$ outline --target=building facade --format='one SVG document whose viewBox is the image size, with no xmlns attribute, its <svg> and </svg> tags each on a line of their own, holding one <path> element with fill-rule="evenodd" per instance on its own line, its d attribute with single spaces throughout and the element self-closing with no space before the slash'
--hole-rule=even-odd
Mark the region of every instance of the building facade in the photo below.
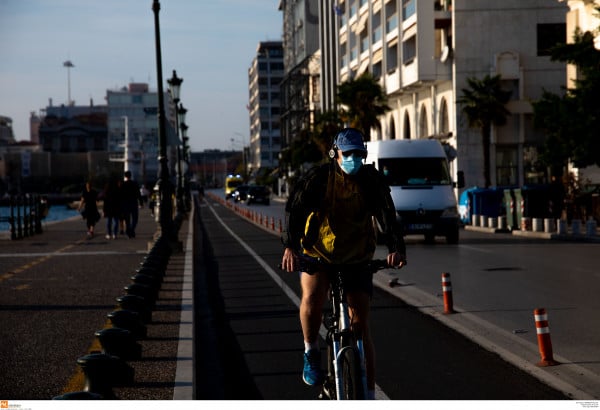
<svg viewBox="0 0 600 410">
<path fill-rule="evenodd" d="M 453 146 L 459 155 L 452 164 L 453 172 L 463 171 L 468 185 L 483 186 L 483 150 L 479 130 L 470 128 L 456 101 L 460 97 L 469 77 L 481 79 L 486 75 L 500 74 L 505 88 L 514 91 L 507 107 L 511 114 L 506 125 L 493 128 L 491 155 L 492 185 L 522 185 L 526 183 L 545 182 L 545 170 L 536 168 L 537 148 L 544 138 L 533 127 L 531 101 L 541 97 L 544 88 L 557 93 L 565 83 L 565 65 L 551 61 L 546 51 L 549 45 L 565 40 L 565 7 L 557 2 L 541 0 L 507 0 L 500 2 L 488 0 L 344 0 L 339 2 L 339 78 L 342 82 L 368 71 L 378 79 L 388 95 L 388 105 L 393 109 L 383 117 L 382 130 L 373 130 L 372 139 L 418 138 L 438 138 Z"/>
<path fill-rule="evenodd" d="M 309 131 L 315 119 L 315 114 L 321 110 L 321 69 L 323 65 L 321 59 L 320 43 L 321 33 L 319 0 L 280 0 L 279 8 L 283 15 L 283 32 L 284 74 L 281 86 L 282 99 L 281 122 L 282 134 L 285 147 L 290 146 L 293 140 L 306 138 L 305 133 Z"/>
<path fill-rule="evenodd" d="M 42 147 L 43 151 L 55 153 L 102 151 L 107 151 L 107 105 L 94 105 L 92 101 L 88 106 L 65 105 L 55 106 L 51 103 L 43 111 L 43 116 L 40 121 L 38 131 L 39 143 Z"/>
<path fill-rule="evenodd" d="M 558 0 L 567 4 L 569 8 L 566 19 L 567 42 L 573 42 L 573 33 L 577 30 L 584 32 L 588 31 L 595 34 L 595 48 L 600 50 L 600 19 L 596 10 L 600 5 L 600 0 Z M 583 169 L 570 169 L 583 181 L 588 181 L 593 184 L 600 184 L 600 167 L 596 166 L 589 166 Z M 566 77 L 567 88 L 575 88 L 575 81 L 579 78 L 580 74 L 574 65 L 568 65 Z"/>
<path fill-rule="evenodd" d="M 157 178 L 159 165 L 158 160 L 159 147 L 157 114 L 158 110 L 158 92 L 150 90 L 148 83 L 131 83 L 126 87 L 116 90 L 107 90 L 106 99 L 108 107 L 108 150 L 113 161 L 122 162 L 127 161 L 134 179 L 146 183 L 153 183 Z M 179 145 L 175 132 L 175 108 L 169 94 L 165 91 L 165 101 L 169 102 L 165 108 L 168 152 L 170 173 L 171 176 L 175 175 L 176 153 L 175 147 Z M 125 153 L 127 147 L 127 159 Z"/>
<path fill-rule="evenodd" d="M 278 159 L 281 148 L 281 130 L 280 121 L 281 99 L 280 86 L 284 71 L 282 41 L 267 41 L 259 43 L 256 54 L 248 71 L 249 93 L 250 144 L 246 161 L 248 174 L 254 174 L 262 169 L 267 170 L 278 167 Z"/>
<path fill-rule="evenodd" d="M 373 74 L 386 91 L 391 109 L 382 120 L 382 130 L 372 130 L 371 139 L 438 138 L 454 147 L 458 157 L 452 163 L 453 172 L 463 171 L 468 186 L 483 186 L 483 149 L 479 130 L 470 128 L 456 101 L 467 86 L 467 77 L 482 79 L 485 75 L 501 74 L 504 87 L 513 92 L 507 107 L 511 114 L 506 125 L 492 129 L 491 171 L 492 185 L 519 185 L 546 181 L 546 170 L 537 168 L 537 148 L 543 141 L 543 136 L 533 128 L 531 101 L 541 97 L 543 89 L 558 93 L 565 84 L 565 65 L 550 61 L 547 49 L 553 44 L 565 41 L 565 5 L 547 0 L 507 0 L 500 2 L 480 0 L 343 0 L 338 2 L 338 24 L 339 81 L 343 82 L 367 71 Z"/>
</svg>

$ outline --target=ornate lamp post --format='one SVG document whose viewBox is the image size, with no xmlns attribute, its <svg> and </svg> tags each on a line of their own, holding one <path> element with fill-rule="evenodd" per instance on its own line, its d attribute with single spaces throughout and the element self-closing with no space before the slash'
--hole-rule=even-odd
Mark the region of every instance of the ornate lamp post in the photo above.
<svg viewBox="0 0 600 410">
<path fill-rule="evenodd" d="M 153 0 L 152 9 L 154 13 L 156 60 L 157 70 L 158 115 L 157 113 L 158 125 L 159 153 L 158 158 L 159 166 L 157 186 L 158 190 L 159 212 L 159 223 L 161 232 L 161 236 L 165 235 L 171 242 L 176 240 L 172 215 L 173 211 L 172 206 L 172 186 L 169 179 L 169 175 L 167 153 L 167 141 L 165 117 L 161 50 L 159 18 L 160 4 L 158 0 Z"/>
<path fill-rule="evenodd" d="M 181 119 L 180 120 L 181 111 L 179 106 L 181 85 L 184 79 L 177 77 L 175 69 L 173 72 L 172 77 L 167 81 L 175 109 L 175 130 L 178 143 L 177 148 L 177 184 L 176 188 L 177 208 L 178 213 L 184 213 L 183 198 L 182 174 L 181 165 L 181 151 L 179 142 L 180 138 L 179 128 Z"/>
<path fill-rule="evenodd" d="M 182 180 L 186 210 L 189 211 L 191 210 L 191 195 L 189 183 L 189 175 L 188 175 L 190 160 L 190 148 L 188 145 L 189 138 L 187 134 L 188 127 L 183 120 L 181 123 L 182 143 L 182 160 L 183 182 Z M 181 108 L 183 109 L 183 105 Z M 186 112 L 188 111 L 184 109 Z"/>
</svg>

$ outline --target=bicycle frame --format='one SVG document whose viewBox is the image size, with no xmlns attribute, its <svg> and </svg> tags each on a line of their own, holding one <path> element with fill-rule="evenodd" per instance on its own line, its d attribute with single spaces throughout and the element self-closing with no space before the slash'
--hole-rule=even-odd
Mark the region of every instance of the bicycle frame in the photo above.
<svg viewBox="0 0 600 410">
<path fill-rule="evenodd" d="M 367 394 L 365 356 L 363 341 L 361 337 L 356 337 L 351 328 L 351 322 L 348 305 L 342 281 L 341 270 L 336 270 L 332 276 L 330 293 L 332 305 L 331 322 L 328 328 L 327 342 L 330 344 L 332 352 L 329 358 L 333 365 L 333 375 L 329 374 L 328 379 L 332 376 L 335 384 L 336 400 L 343 400 L 346 394 L 342 376 L 342 362 L 347 351 L 351 350 L 356 353 L 360 363 L 360 378 L 362 390 L 362 397 L 365 398 Z"/>
<path fill-rule="evenodd" d="M 344 360 L 350 359 L 349 362 L 353 376 L 351 380 L 358 380 L 357 375 L 360 379 L 360 390 L 358 394 L 359 398 L 367 398 L 367 388 L 365 354 L 362 336 L 357 337 L 351 328 L 351 322 L 347 300 L 343 285 L 343 273 L 347 267 L 343 266 L 336 266 L 324 264 L 317 258 L 305 257 L 300 259 L 300 271 L 312 274 L 323 268 L 329 276 L 331 285 L 330 291 L 332 307 L 332 313 L 326 317 L 323 324 L 327 330 L 326 340 L 328 344 L 328 375 L 321 389 L 320 398 L 326 397 L 333 398 L 333 388 L 335 388 L 335 399 L 343 400 L 346 395 L 343 377 L 344 365 Z M 365 271 L 374 273 L 381 269 L 390 268 L 386 260 L 380 259 L 371 261 L 364 266 Z M 354 360 L 358 360 L 359 368 L 355 364 Z M 349 351 L 353 352 L 350 356 L 345 355 Z"/>
</svg>

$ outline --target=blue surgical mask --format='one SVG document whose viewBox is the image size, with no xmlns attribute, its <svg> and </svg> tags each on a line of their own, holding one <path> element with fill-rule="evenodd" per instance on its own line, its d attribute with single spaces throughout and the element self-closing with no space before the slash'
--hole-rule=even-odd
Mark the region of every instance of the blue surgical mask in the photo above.
<svg viewBox="0 0 600 410">
<path fill-rule="evenodd" d="M 362 157 L 357 155 L 352 154 L 348 156 L 342 155 L 342 160 L 340 166 L 343 171 L 348 175 L 352 175 L 356 174 L 361 167 L 363 163 L 362 161 Z"/>
</svg>

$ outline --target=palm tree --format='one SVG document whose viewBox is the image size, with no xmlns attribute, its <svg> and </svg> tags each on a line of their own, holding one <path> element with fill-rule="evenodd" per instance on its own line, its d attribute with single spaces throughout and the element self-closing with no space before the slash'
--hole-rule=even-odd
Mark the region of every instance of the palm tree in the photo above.
<svg viewBox="0 0 600 410">
<path fill-rule="evenodd" d="M 341 118 L 348 122 L 350 126 L 358 129 L 362 131 L 367 141 L 370 140 L 370 132 L 371 128 L 381 129 L 381 123 L 377 118 L 391 109 L 387 104 L 387 95 L 381 86 L 377 81 L 370 73 L 367 72 L 356 78 L 346 81 L 338 86 L 337 101 L 344 107 L 340 112 Z"/>
<path fill-rule="evenodd" d="M 491 186 L 490 169 L 490 151 L 491 133 L 492 125 L 497 126 L 501 126 L 505 124 L 510 113 L 505 106 L 511 96 L 512 92 L 503 90 L 501 84 L 501 75 L 492 76 L 487 75 L 481 80 L 473 77 L 467 78 L 468 88 L 462 90 L 463 94 L 457 102 L 462 105 L 462 111 L 466 116 L 468 121 L 469 127 L 479 128 L 481 132 L 483 146 L 485 187 Z"/>
</svg>

